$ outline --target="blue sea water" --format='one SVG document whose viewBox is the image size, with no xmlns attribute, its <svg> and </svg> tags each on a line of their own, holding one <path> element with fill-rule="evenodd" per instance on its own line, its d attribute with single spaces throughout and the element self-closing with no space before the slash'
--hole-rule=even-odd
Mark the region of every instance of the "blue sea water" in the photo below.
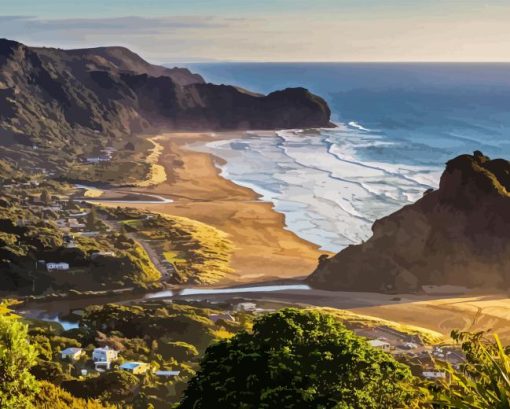
<svg viewBox="0 0 510 409">
<path fill-rule="evenodd" d="M 260 193 L 264 199 L 274 203 L 276 209 L 285 215 L 288 228 L 304 238 L 320 245 L 325 249 L 334 251 L 369 238 L 372 222 L 419 198 L 426 189 L 437 186 L 446 161 L 459 154 L 480 150 L 490 156 L 510 159 L 510 64 L 467 64 L 308 63 L 203 63 L 187 65 L 192 71 L 200 73 L 210 82 L 232 84 L 257 92 L 266 93 L 286 87 L 303 86 L 326 99 L 332 111 L 332 120 L 338 125 L 337 129 L 282 131 L 271 137 L 259 137 L 256 132 L 243 139 L 225 141 L 219 140 L 196 148 L 213 153 L 227 161 L 222 168 L 223 175 Z"/>
</svg>

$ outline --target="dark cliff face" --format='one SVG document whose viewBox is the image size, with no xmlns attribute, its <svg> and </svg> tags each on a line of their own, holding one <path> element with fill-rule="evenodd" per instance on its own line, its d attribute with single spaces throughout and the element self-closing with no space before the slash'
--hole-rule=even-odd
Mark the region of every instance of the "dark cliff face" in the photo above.
<svg viewBox="0 0 510 409">
<path fill-rule="evenodd" d="M 102 139 L 117 138 L 136 133 L 158 129 L 196 130 L 267 129 L 329 126 L 330 111 L 325 101 L 301 88 L 289 89 L 262 96 L 229 86 L 206 84 L 202 77 L 180 68 L 171 69 L 150 64 L 137 55 L 122 47 L 109 47 L 68 51 L 48 48 L 33 48 L 8 40 L 0 40 L 0 147 L 17 144 L 59 147 L 72 152 L 74 147 Z"/>
<path fill-rule="evenodd" d="M 366 291 L 416 291 L 423 285 L 454 285 L 470 287 L 510 288 L 510 162 L 501 159 L 491 160 L 477 151 L 473 155 L 462 155 L 448 162 L 440 181 L 439 189 L 426 194 L 419 201 L 375 222 L 373 226 L 373 236 L 365 243 L 347 248 L 331 258 L 321 261 L 317 269 L 308 279 L 311 286 L 328 289 Z"/>
</svg>

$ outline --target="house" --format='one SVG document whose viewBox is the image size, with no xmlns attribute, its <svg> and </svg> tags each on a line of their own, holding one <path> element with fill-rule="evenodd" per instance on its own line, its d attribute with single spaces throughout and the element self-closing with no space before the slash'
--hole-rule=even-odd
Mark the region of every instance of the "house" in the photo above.
<svg viewBox="0 0 510 409">
<path fill-rule="evenodd" d="M 115 257 L 116 255 L 116 253 L 112 251 L 98 251 L 100 252 L 95 252 L 91 254 L 91 259 L 93 260 L 98 257 L 102 256 L 107 257 Z"/>
<path fill-rule="evenodd" d="M 89 157 L 85 159 L 87 163 L 95 164 L 109 161 L 110 159 L 109 157 L 99 156 L 97 157 Z"/>
<path fill-rule="evenodd" d="M 423 377 L 430 380 L 437 380 L 435 381 L 443 380 L 447 380 L 448 377 L 447 376 L 446 372 L 440 371 L 430 370 L 432 371 L 423 371 L 422 374 Z"/>
<path fill-rule="evenodd" d="M 160 370 L 159 370 L 155 372 L 155 375 L 163 377 L 172 377 L 179 376 L 180 372 L 181 371 L 179 371 Z"/>
<path fill-rule="evenodd" d="M 411 342 L 405 342 L 402 346 L 403 349 L 409 349 L 407 350 L 416 349 L 418 348 L 418 345 L 415 343 Z"/>
<path fill-rule="evenodd" d="M 52 271 L 56 270 L 61 271 L 65 271 L 69 270 L 70 266 L 68 263 L 62 262 L 48 262 L 50 263 L 46 263 L 46 267 L 47 271 Z"/>
<path fill-rule="evenodd" d="M 81 231 L 81 236 L 86 237 L 95 237 L 99 235 L 101 233 L 97 231 L 83 231 L 82 233 Z"/>
<path fill-rule="evenodd" d="M 95 348 L 92 355 L 92 359 L 95 365 L 97 371 L 101 371 L 106 369 L 110 369 L 111 363 L 118 358 L 119 352 L 115 350 L 108 347 L 103 347 L 105 348 L 99 347 L 101 348 Z"/>
<path fill-rule="evenodd" d="M 228 322 L 235 322 L 235 317 L 228 313 L 221 313 L 217 314 L 213 314 L 209 315 L 209 319 L 215 323 L 221 320 Z"/>
<path fill-rule="evenodd" d="M 244 303 L 240 303 L 235 306 L 235 310 L 238 311 L 243 311 L 252 312 L 256 310 L 256 305 L 255 303 L 245 302 Z"/>
<path fill-rule="evenodd" d="M 83 354 L 84 353 L 82 348 L 72 347 L 70 347 L 65 349 L 60 352 L 62 360 L 67 359 L 74 361 L 79 359 Z"/>
<path fill-rule="evenodd" d="M 85 217 L 88 215 L 88 212 L 70 212 L 69 215 L 74 218 L 78 218 Z"/>
<path fill-rule="evenodd" d="M 130 372 L 135 375 L 142 374 L 146 373 L 150 368 L 149 364 L 141 362 L 124 362 L 120 367 L 120 369 Z"/>
<path fill-rule="evenodd" d="M 375 340 L 370 340 L 368 341 L 369 345 L 370 345 L 375 348 L 380 349 L 384 351 L 389 351 L 391 346 L 388 342 L 378 339 L 373 339 Z"/>
</svg>

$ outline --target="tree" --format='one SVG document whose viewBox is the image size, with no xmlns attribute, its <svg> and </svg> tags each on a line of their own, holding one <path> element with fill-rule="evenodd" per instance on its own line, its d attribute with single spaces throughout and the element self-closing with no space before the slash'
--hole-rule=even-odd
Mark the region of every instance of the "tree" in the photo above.
<svg viewBox="0 0 510 409">
<path fill-rule="evenodd" d="M 211 401 L 223 409 L 236 408 L 242 409 L 297 408 L 302 409 L 325 408 L 387 408 L 414 407 L 419 390 L 413 385 L 414 379 L 406 366 L 395 361 L 390 355 L 371 347 L 365 340 L 348 330 L 331 315 L 312 310 L 301 310 L 289 308 L 259 318 L 254 325 L 252 333 L 242 332 L 231 339 L 220 342 L 208 348 L 196 375 L 189 383 L 183 399 L 178 407 L 182 409 L 197 409 L 208 408 Z"/>
<path fill-rule="evenodd" d="M 510 409 L 510 358 L 496 335 L 494 341 L 486 339 L 483 332 L 473 334 L 455 331 L 451 333 L 453 339 L 461 343 L 462 349 L 466 356 L 466 362 L 461 366 L 460 371 L 456 371 L 450 366 L 446 367 L 451 379 L 451 384 L 445 384 L 436 397 L 435 404 L 441 407 L 464 409 Z"/>
<path fill-rule="evenodd" d="M 35 347 L 28 342 L 28 333 L 27 326 L 21 323 L 18 318 L 8 314 L 0 314 L 0 407 L 14 409 L 24 409 L 33 407 L 32 400 L 38 389 L 38 384 L 34 377 L 30 372 L 30 368 L 35 365 L 37 355 Z"/>
<path fill-rule="evenodd" d="M 52 204 L 51 203 L 51 196 L 48 191 L 49 190 L 43 189 L 45 190 L 42 190 L 40 197 L 41 202 L 46 205 Z"/>
</svg>

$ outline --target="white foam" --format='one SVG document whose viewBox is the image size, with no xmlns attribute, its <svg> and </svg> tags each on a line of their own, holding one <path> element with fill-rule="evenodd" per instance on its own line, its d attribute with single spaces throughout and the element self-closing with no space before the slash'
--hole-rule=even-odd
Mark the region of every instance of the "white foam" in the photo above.
<svg viewBox="0 0 510 409">
<path fill-rule="evenodd" d="M 352 121 L 348 123 L 348 125 L 354 128 L 364 131 L 370 132 L 370 129 L 368 129 L 364 127 L 358 123 L 354 121 Z"/>
<path fill-rule="evenodd" d="M 429 188 L 437 186 L 440 170 L 434 167 L 368 160 L 361 160 L 358 153 L 371 149 L 391 151 L 398 148 L 398 141 L 389 140 L 375 132 L 341 124 L 337 129 L 277 131 L 274 137 L 266 136 L 257 138 L 252 131 L 248 138 L 232 140 L 219 140 L 200 145 L 194 144 L 191 148 L 212 153 L 226 161 L 220 167 L 222 175 L 243 186 L 251 188 L 262 196 L 262 200 L 274 203 L 276 210 L 284 214 L 288 229 L 327 250 L 336 251 L 350 244 L 356 244 L 370 237 L 373 221 L 398 209 L 403 205 L 416 200 Z"/>
</svg>

